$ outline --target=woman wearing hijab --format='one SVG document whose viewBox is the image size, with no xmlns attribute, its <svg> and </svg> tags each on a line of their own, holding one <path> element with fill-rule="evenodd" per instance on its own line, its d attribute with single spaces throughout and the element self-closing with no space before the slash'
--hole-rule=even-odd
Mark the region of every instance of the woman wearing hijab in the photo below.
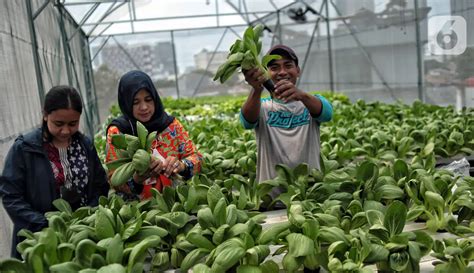
<svg viewBox="0 0 474 273">
<path fill-rule="evenodd" d="M 111 142 L 111 134 L 128 134 L 137 136 L 136 122 L 139 121 L 145 126 L 149 133 L 157 131 L 157 135 L 151 146 L 151 152 L 157 159 L 152 158 L 148 172 L 141 176 L 136 173 L 130 181 L 115 189 L 127 199 L 146 199 L 151 197 L 150 189 L 155 188 L 161 192 L 164 187 L 173 185 L 170 177 L 174 174 L 180 174 L 184 179 L 188 179 L 201 170 L 202 156 L 196 149 L 187 132 L 179 121 L 174 117 L 169 115 L 164 111 L 164 107 L 151 79 L 147 74 L 141 71 L 130 71 L 123 75 L 120 80 L 118 90 L 118 96 L 119 106 L 123 115 L 112 121 L 107 130 L 106 162 L 118 159 L 115 149 Z"/>
</svg>

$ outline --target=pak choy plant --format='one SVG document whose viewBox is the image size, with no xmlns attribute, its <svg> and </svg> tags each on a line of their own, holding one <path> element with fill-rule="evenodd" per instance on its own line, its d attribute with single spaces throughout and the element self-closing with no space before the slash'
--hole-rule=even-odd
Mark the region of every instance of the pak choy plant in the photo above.
<svg viewBox="0 0 474 273">
<path fill-rule="evenodd" d="M 369 224 L 369 232 L 368 237 L 373 247 L 378 253 L 375 259 L 370 259 L 369 261 L 377 264 L 379 272 L 419 272 L 419 264 L 420 260 L 424 255 L 428 254 L 432 247 L 433 240 L 426 232 L 422 231 L 405 232 L 403 231 L 406 221 L 407 213 L 407 209 L 406 205 L 396 199 L 386 208 L 386 212 L 375 209 L 366 211 Z"/>
<path fill-rule="evenodd" d="M 373 200 L 388 204 L 394 200 L 403 200 L 405 196 L 403 190 L 399 187 L 397 182 L 394 177 L 397 177 L 398 167 L 399 169 L 397 162 L 392 170 L 388 170 L 388 176 L 386 172 L 381 174 L 379 166 L 372 160 L 363 160 L 356 168 L 356 175 L 355 173 L 357 187 L 353 195 L 355 200 Z M 399 163 L 403 164 L 400 160 Z M 403 166 L 399 167 L 403 169 Z"/>
<path fill-rule="evenodd" d="M 143 174 L 148 170 L 152 156 L 150 152 L 151 146 L 156 137 L 157 131 L 149 133 L 145 126 L 137 120 L 137 136 L 126 134 L 115 134 L 111 136 L 112 140 L 112 145 L 119 150 L 118 155 L 118 159 L 107 163 L 106 166 L 109 171 L 113 171 L 111 179 L 111 184 L 114 186 L 119 186 L 125 183 L 132 178 L 134 173 Z"/>
<path fill-rule="evenodd" d="M 267 209 L 272 209 L 277 202 L 281 202 L 288 207 L 292 201 L 299 201 L 316 198 L 312 195 L 316 194 L 321 201 L 327 198 L 326 192 L 320 188 L 323 176 L 319 170 L 315 169 L 310 169 L 306 163 L 302 163 L 294 168 L 291 168 L 284 164 L 277 164 L 275 168 L 277 175 L 274 179 L 261 182 L 257 185 L 259 195 L 262 201 L 261 206 Z"/>
<path fill-rule="evenodd" d="M 204 207 L 199 210 L 197 216 L 199 225 L 197 225 L 187 233 L 186 240 L 195 247 L 185 256 L 180 268 L 184 272 L 196 265 L 201 263 L 200 267 L 207 272 L 226 272 L 234 270 L 237 272 L 253 272 L 260 269 L 258 272 L 278 272 L 278 268 L 272 261 L 264 262 L 265 258 L 271 253 L 268 244 L 261 243 L 257 240 L 262 232 L 262 228 L 261 224 L 266 216 L 257 212 L 248 212 L 238 209 L 235 204 L 228 204 L 224 196 L 221 196 L 217 203 L 213 201 L 209 203 L 209 207 Z M 211 194 L 208 198 L 215 198 Z M 196 266 L 192 270 L 196 272 Z"/>
<path fill-rule="evenodd" d="M 474 233 L 474 221 L 471 220 L 474 218 L 474 178 L 469 176 L 465 176 L 457 181 L 457 186 L 454 190 L 449 203 L 448 204 L 448 210 L 452 213 L 458 215 L 457 219 L 458 225 L 455 229 L 455 234 Z M 467 226 L 463 224 L 468 224 L 471 226 L 465 227 Z"/>
<path fill-rule="evenodd" d="M 143 271 L 144 261 L 148 254 L 148 250 L 155 247 L 161 243 L 161 238 L 166 235 L 167 231 L 154 225 L 146 234 L 139 234 L 144 231 L 145 220 L 141 219 L 146 215 L 124 203 L 118 196 L 112 196 L 108 199 L 101 196 L 99 206 L 94 208 L 83 207 L 73 212 L 66 201 L 59 199 L 52 202 L 58 211 L 50 212 L 46 214 L 49 224 L 47 228 L 35 233 L 25 230 L 20 231 L 20 236 L 27 238 L 17 246 L 25 261 L 21 262 L 17 260 L 11 259 L 5 262 L 0 262 L 0 272 L 7 272 L 53 272 L 107 272 L 112 269 L 116 272 L 133 273 Z"/>
<path fill-rule="evenodd" d="M 436 170 L 426 171 L 421 168 L 415 171 L 413 178 L 408 181 L 405 189 L 410 197 L 413 205 L 411 206 L 408 218 L 410 220 L 421 219 L 426 221 L 426 225 L 428 229 L 434 232 L 439 231 L 447 231 L 455 233 L 460 232 L 462 228 L 457 228 L 458 224 L 453 214 L 455 209 L 461 206 L 472 207 L 469 203 L 470 198 L 467 191 L 469 187 L 463 187 L 459 190 L 453 190 L 458 178 L 454 177 L 450 171 L 446 170 Z"/>
<path fill-rule="evenodd" d="M 439 260 L 433 262 L 433 265 L 435 265 L 435 273 L 454 272 L 465 273 L 474 272 L 474 265 L 470 265 L 471 262 L 474 261 L 474 240 L 471 238 L 457 240 L 454 238 L 445 238 L 442 240 L 437 240 L 434 242 L 432 256 Z"/>
<path fill-rule="evenodd" d="M 264 27 L 262 24 L 258 24 L 254 27 L 250 26 L 246 29 L 242 40 L 238 39 L 231 45 L 227 59 L 227 61 L 219 67 L 214 78 L 214 81 L 219 80 L 223 83 L 229 79 L 239 68 L 243 70 L 249 70 L 254 68 L 258 68 L 264 73 L 264 77 L 271 82 L 271 78 L 267 68 L 268 63 L 273 60 L 281 59 L 281 56 L 277 55 L 266 55 L 260 60 L 259 54 L 260 55 L 262 48 L 262 42 L 259 38 L 263 35 Z M 273 91 L 273 87 L 268 87 L 269 91 Z M 270 86 L 274 86 L 272 82 Z"/>
<path fill-rule="evenodd" d="M 140 208 L 145 214 L 143 222 L 148 226 L 155 227 L 160 227 L 168 232 L 161 237 L 161 244 L 155 247 L 155 251 L 151 259 L 151 268 L 156 271 L 163 271 L 172 268 L 179 268 L 186 254 L 193 249 L 193 246 L 186 241 L 185 237 L 188 231 L 192 229 L 198 221 L 188 213 L 197 211 L 199 195 L 193 190 L 194 186 L 179 185 L 175 188 L 171 187 L 165 187 L 162 192 L 152 188 L 153 198 L 141 202 Z M 148 230 L 140 230 L 134 237 L 140 236 L 143 234 L 147 234 Z"/>
<path fill-rule="evenodd" d="M 327 268 L 327 253 L 321 248 L 320 233 L 320 224 L 316 217 L 306 210 L 303 202 L 295 201 L 290 204 L 288 211 L 288 223 L 282 223 L 270 227 L 270 229 L 274 229 L 279 233 L 273 240 L 279 244 L 283 245 L 274 253 L 277 254 L 286 252 L 283 258 L 282 263 L 285 272 L 296 272 L 302 267 L 311 270 L 317 270 L 321 267 Z M 288 229 L 284 231 L 285 224 L 289 224 Z"/>
<path fill-rule="evenodd" d="M 329 245 L 327 248 L 328 262 L 327 267 L 330 272 L 341 273 L 369 273 L 373 272 L 371 266 L 371 260 L 383 259 L 386 254 L 381 246 L 370 244 L 366 233 L 363 229 L 357 228 L 346 234 L 340 229 L 332 227 L 326 227 L 321 229 L 321 233 L 320 237 L 322 242 Z"/>
</svg>

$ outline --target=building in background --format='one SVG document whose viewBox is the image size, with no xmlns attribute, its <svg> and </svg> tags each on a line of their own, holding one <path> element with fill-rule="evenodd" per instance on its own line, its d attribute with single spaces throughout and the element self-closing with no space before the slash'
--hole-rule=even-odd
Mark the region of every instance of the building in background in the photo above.
<svg viewBox="0 0 474 273">
<path fill-rule="evenodd" d="M 392 102 L 398 99 L 405 101 L 414 101 L 418 95 L 417 89 L 418 75 L 415 26 L 415 15 L 414 6 L 409 4 L 400 6 L 388 3 L 385 7 L 378 12 L 374 12 L 371 4 L 357 9 L 353 3 L 363 3 L 358 1 L 338 1 L 339 7 L 345 10 L 346 16 L 341 12 L 351 29 L 346 26 L 341 20 L 336 20 L 330 23 L 337 25 L 331 35 L 331 46 L 335 92 L 345 92 L 351 99 L 365 99 L 369 101 L 377 101 Z M 327 43 L 327 36 L 320 36 L 315 43 L 319 48 L 313 46 L 303 73 L 302 82 L 306 84 L 301 88 L 308 90 L 330 90 L 329 61 Z M 430 8 L 426 6 L 426 1 L 419 1 L 420 7 L 420 38 L 422 45 L 427 43 L 427 29 L 426 21 Z M 355 9 L 355 13 L 347 17 L 348 12 Z"/>
<path fill-rule="evenodd" d="M 106 46 L 99 53 L 98 57 L 94 62 L 94 66 L 106 65 L 109 69 L 121 74 L 123 74 L 130 70 L 139 69 L 150 75 L 153 80 L 166 79 L 174 76 L 174 66 L 172 48 L 171 42 L 157 42 L 159 43 L 133 44 L 124 44 L 124 43 Z"/>
<path fill-rule="evenodd" d="M 220 65 L 226 62 L 228 52 L 217 51 L 217 52 L 208 51 L 207 49 L 203 48 L 200 52 L 194 55 L 194 60 L 196 69 L 202 70 L 206 70 L 206 68 L 208 68 L 207 70 L 213 73 L 215 73 Z"/>
<path fill-rule="evenodd" d="M 374 12 L 375 7 L 374 2 L 374 0 L 359 0 L 355 1 L 351 0 L 338 0 L 334 2 L 343 16 L 353 15 L 353 14 L 357 13 L 362 9 L 368 10 Z"/>
<path fill-rule="evenodd" d="M 173 51 L 172 43 L 169 41 L 164 42 L 158 42 L 155 46 L 155 51 L 154 58 L 156 58 L 156 65 L 160 68 L 154 72 L 158 75 L 153 75 L 157 78 L 164 79 L 169 79 L 170 77 L 174 77 L 175 72 L 174 68 Z"/>
</svg>

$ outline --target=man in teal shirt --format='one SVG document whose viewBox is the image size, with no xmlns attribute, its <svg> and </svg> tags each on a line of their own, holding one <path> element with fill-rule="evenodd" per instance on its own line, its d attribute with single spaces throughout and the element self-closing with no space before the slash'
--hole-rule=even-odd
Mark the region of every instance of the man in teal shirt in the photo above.
<svg viewBox="0 0 474 273">
<path fill-rule="evenodd" d="M 298 58 L 292 49 L 284 45 L 276 45 L 271 48 L 268 53 L 282 56 L 282 59 L 270 61 L 268 67 L 271 78 L 275 84 L 275 90 L 271 94 L 271 98 L 261 98 L 265 79 L 262 71 L 256 68 L 244 72 L 245 78 L 252 89 L 241 110 L 240 117 L 241 122 L 246 129 L 255 129 L 257 144 L 257 180 L 261 182 L 276 177 L 275 164 L 284 164 L 292 168 L 302 163 L 306 163 L 312 168 L 320 168 L 320 123 L 332 120 L 332 105 L 322 95 L 312 95 L 297 88 L 296 83 L 301 71 L 298 65 Z M 272 192 L 272 196 L 277 196 L 280 192 L 276 189 Z"/>
</svg>

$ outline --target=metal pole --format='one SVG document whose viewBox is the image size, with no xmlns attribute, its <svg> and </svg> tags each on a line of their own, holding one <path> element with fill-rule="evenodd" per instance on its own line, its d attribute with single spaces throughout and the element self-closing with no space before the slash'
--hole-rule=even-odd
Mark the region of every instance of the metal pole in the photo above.
<svg viewBox="0 0 474 273">
<path fill-rule="evenodd" d="M 112 38 L 116 43 L 118 47 L 122 50 L 129 60 L 130 60 L 137 70 L 141 70 L 140 66 L 136 63 L 134 59 L 131 55 L 117 40 L 113 35 Z"/>
<path fill-rule="evenodd" d="M 418 97 L 421 102 L 425 102 L 424 94 L 423 75 L 423 63 L 422 46 L 420 38 L 420 30 L 419 11 L 418 0 L 414 0 L 415 14 L 415 28 L 416 42 L 417 62 L 417 66 L 418 70 L 417 79 Z"/>
<path fill-rule="evenodd" d="M 87 90 L 90 90 L 91 97 L 89 99 L 93 102 L 89 105 L 94 109 L 90 109 L 93 113 L 91 119 L 92 124 L 91 125 L 93 131 L 91 132 L 93 136 L 96 129 L 95 127 L 100 124 L 100 117 L 98 109 L 98 102 L 94 79 L 94 73 L 93 71 L 90 50 L 90 46 L 81 46 L 83 55 L 82 53 L 84 63 L 83 68 L 84 66 L 84 74 L 86 86 Z M 82 37 L 81 41 L 88 45 L 88 38 Z M 97 119 L 94 121 L 94 117 Z"/>
<path fill-rule="evenodd" d="M 314 37 L 319 25 L 320 19 L 321 21 L 321 16 L 319 16 L 316 21 L 313 30 L 310 40 L 308 44 L 307 50 L 306 50 L 304 59 L 301 67 L 301 71 L 305 71 L 304 69 L 307 62 L 308 57 L 311 50 L 312 44 L 314 40 Z M 319 13 L 320 15 L 323 8 L 326 3 L 326 1 L 323 1 L 321 5 L 319 11 Z M 301 77 L 299 77 L 298 80 L 298 84 L 300 83 Z"/>
<path fill-rule="evenodd" d="M 109 36 L 105 39 L 104 40 L 97 51 L 94 55 L 91 60 L 92 63 L 98 55 L 106 44 L 110 38 L 112 36 Z M 89 45 L 90 47 L 90 42 Z"/>
<path fill-rule="evenodd" d="M 330 28 L 330 22 L 329 17 L 330 19 L 329 10 L 329 3 L 326 2 L 329 0 L 325 0 L 326 4 L 326 20 L 327 36 L 328 56 L 329 73 L 330 81 L 330 89 L 332 93 L 335 91 L 334 82 L 333 68 L 332 49 L 331 37 Z"/>
<path fill-rule="evenodd" d="M 216 10 L 216 24 L 218 28 L 220 24 L 219 19 L 219 9 L 218 2 L 220 1 L 216 0 L 215 0 Z"/>
<path fill-rule="evenodd" d="M 70 61 L 68 56 L 69 48 L 69 44 L 67 40 L 67 36 L 66 31 L 64 26 L 63 7 L 60 5 L 58 5 L 59 14 L 60 26 L 59 26 L 63 43 L 63 47 L 66 66 L 66 70 L 68 78 L 68 84 L 72 86 L 73 85 L 71 68 Z"/>
<path fill-rule="evenodd" d="M 64 13 L 65 11 L 63 5 L 58 5 L 59 14 L 60 18 L 60 30 L 63 43 L 66 65 L 68 77 L 68 81 L 70 86 L 75 86 L 81 94 L 82 103 L 86 108 L 84 112 L 85 114 L 85 118 L 89 132 L 91 137 L 93 137 L 94 131 L 92 122 L 89 111 L 90 109 L 90 105 L 86 105 L 83 101 L 87 101 L 87 91 L 84 97 L 81 91 L 81 87 L 78 74 L 75 65 L 70 45 L 67 39 L 67 33 L 65 28 L 64 17 Z M 72 72 L 74 75 L 75 82 L 74 84 Z M 86 57 L 83 55 L 83 60 Z M 85 45 L 80 45 L 83 47 Z M 73 73 L 71 70 L 72 67 Z"/>
<path fill-rule="evenodd" d="M 94 25 L 89 31 L 86 36 L 89 37 L 97 27 L 99 24 L 101 22 L 107 17 L 120 7 L 126 3 L 124 2 L 120 3 L 119 5 L 115 6 L 115 4 L 117 0 L 115 0 L 115 1 L 107 10 L 102 16 L 99 20 L 99 22 Z"/>
<path fill-rule="evenodd" d="M 99 5 L 99 3 L 96 3 L 92 8 L 87 11 L 85 15 L 79 23 L 79 24 L 76 29 L 73 33 L 68 39 L 68 43 L 81 29 L 83 25 L 90 17 L 98 7 Z"/>
<path fill-rule="evenodd" d="M 179 99 L 180 97 L 180 93 L 178 79 L 177 61 L 176 56 L 176 52 L 174 38 L 174 31 L 171 31 L 171 35 L 172 47 L 174 63 L 175 78 L 177 94 L 177 98 Z"/>
<path fill-rule="evenodd" d="M 386 87 L 390 94 L 390 95 L 395 102 L 397 99 L 393 93 L 392 89 L 385 80 L 384 76 L 383 75 L 379 70 L 375 63 L 373 61 L 369 54 L 356 35 L 355 32 L 351 26 L 347 22 L 345 18 L 341 18 L 344 24 L 349 30 L 351 35 L 361 51 L 366 59 L 368 60 L 371 65 L 377 75 L 382 82 L 382 84 Z M 332 0 L 329 0 L 332 5 L 339 16 L 343 17 L 342 16 L 341 12 L 339 10 Z"/>
<path fill-rule="evenodd" d="M 38 15 L 47 7 L 50 2 L 50 0 L 46 0 L 38 9 L 33 15 L 32 17 L 34 21 Z"/>
<path fill-rule="evenodd" d="M 131 30 L 133 34 L 135 31 L 134 26 L 134 22 L 136 19 L 136 13 L 135 4 L 134 0 L 130 0 L 129 4 L 129 8 L 131 11 L 131 19 L 132 19 L 130 23 L 131 27 Z"/>
<path fill-rule="evenodd" d="M 94 134 L 93 121 L 92 123 L 90 112 L 90 106 L 89 102 L 86 106 L 85 101 L 89 101 L 87 91 L 87 86 L 85 87 L 86 91 L 85 95 L 82 95 L 79 79 L 78 73 L 76 69 L 73 56 L 69 46 L 68 47 L 68 51 L 70 58 L 76 82 L 76 87 L 79 91 L 81 94 L 82 104 L 86 107 L 87 105 L 87 107 L 84 112 L 85 113 L 85 117 L 87 124 L 88 129 L 91 137 L 93 138 Z"/>
<path fill-rule="evenodd" d="M 278 37 L 277 37 L 279 41 L 279 44 L 283 43 L 282 42 L 282 31 L 280 19 L 280 10 L 278 10 L 277 17 L 277 26 L 276 26 L 278 29 Z"/>
<path fill-rule="evenodd" d="M 34 23 L 31 0 L 27 0 L 26 3 L 27 10 L 28 16 L 28 23 L 30 32 L 30 36 L 32 45 L 32 51 L 36 77 L 39 96 L 40 98 L 41 105 L 43 105 L 44 98 L 45 94 L 40 64 L 38 53 L 38 45 L 36 36 L 36 32 L 35 28 Z"/>
</svg>

